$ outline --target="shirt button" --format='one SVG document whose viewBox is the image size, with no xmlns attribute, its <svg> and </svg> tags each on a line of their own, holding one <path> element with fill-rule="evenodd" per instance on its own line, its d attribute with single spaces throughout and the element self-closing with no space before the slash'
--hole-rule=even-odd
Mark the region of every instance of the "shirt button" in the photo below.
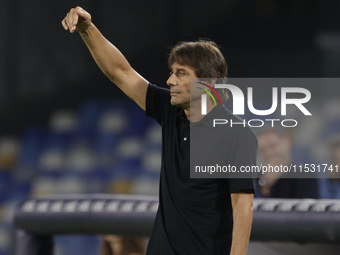
<svg viewBox="0 0 340 255">
<path fill-rule="evenodd" d="M 187 137 L 184 137 L 183 140 L 186 141 L 187 139 Z"/>
</svg>

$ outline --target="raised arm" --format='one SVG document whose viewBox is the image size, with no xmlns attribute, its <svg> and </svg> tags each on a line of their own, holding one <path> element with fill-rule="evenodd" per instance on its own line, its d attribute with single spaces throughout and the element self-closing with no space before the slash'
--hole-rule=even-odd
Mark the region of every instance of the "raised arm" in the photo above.
<svg viewBox="0 0 340 255">
<path fill-rule="evenodd" d="M 145 104 L 148 81 L 146 80 L 133 69 L 120 51 L 105 38 L 91 21 L 91 15 L 80 7 L 70 9 L 70 11 L 62 21 L 62 24 L 65 30 L 69 30 L 71 34 L 78 31 L 85 43 L 97 64 L 106 76 L 114 83 L 128 96 L 138 104 L 141 108 L 145 110 Z"/>
</svg>

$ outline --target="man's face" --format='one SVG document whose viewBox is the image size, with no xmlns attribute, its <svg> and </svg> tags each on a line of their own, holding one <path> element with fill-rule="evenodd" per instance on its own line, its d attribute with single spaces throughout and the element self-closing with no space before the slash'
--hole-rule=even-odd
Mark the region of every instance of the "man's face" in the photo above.
<svg viewBox="0 0 340 255">
<path fill-rule="evenodd" d="M 170 87 L 171 99 L 171 103 L 173 106 L 177 106 L 182 108 L 185 109 L 189 109 L 190 107 L 190 79 L 197 78 L 197 77 L 193 68 L 189 66 L 185 65 L 181 65 L 176 62 L 171 66 L 171 74 L 167 81 L 167 85 Z"/>
<path fill-rule="evenodd" d="M 258 149 L 260 158 L 264 161 L 265 164 L 270 164 L 274 165 L 288 163 L 286 162 L 290 156 L 290 142 L 288 138 L 289 137 L 282 137 L 276 133 L 272 131 L 265 131 L 265 132 L 258 135 Z"/>
</svg>

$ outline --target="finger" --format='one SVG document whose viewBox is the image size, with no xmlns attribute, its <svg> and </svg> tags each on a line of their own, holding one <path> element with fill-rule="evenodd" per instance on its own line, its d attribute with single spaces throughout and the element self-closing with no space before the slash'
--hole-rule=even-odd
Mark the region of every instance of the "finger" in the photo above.
<svg viewBox="0 0 340 255">
<path fill-rule="evenodd" d="M 72 30 L 72 16 L 70 12 L 67 14 L 66 21 L 66 22 L 70 32 L 72 32 L 71 28 Z"/>
<path fill-rule="evenodd" d="M 76 28 L 76 24 L 77 26 L 79 16 L 78 16 L 77 12 L 73 12 L 72 15 L 72 29 L 71 27 L 72 32 L 74 32 Z"/>
<path fill-rule="evenodd" d="M 89 20 L 91 19 L 91 15 L 83 9 L 81 7 L 77 7 L 76 10 L 75 10 L 79 17 L 81 17 L 85 19 L 85 20 Z"/>
<path fill-rule="evenodd" d="M 68 14 L 69 20 L 68 19 L 69 24 L 69 28 L 71 33 L 74 31 L 72 31 L 73 23 L 73 18 L 74 8 L 72 8 Z"/>
<path fill-rule="evenodd" d="M 75 13 L 76 12 L 83 10 L 81 7 L 77 6 L 75 9 Z"/>
<path fill-rule="evenodd" d="M 71 34 L 72 32 L 73 22 L 73 18 L 74 8 L 72 8 L 71 10 L 70 8 L 69 17 L 69 23 L 70 27 L 69 27 Z"/>
<path fill-rule="evenodd" d="M 78 16 L 79 17 L 83 18 L 85 20 L 89 19 L 88 18 L 87 13 L 85 11 L 81 10 L 77 10 L 76 12 Z"/>
<path fill-rule="evenodd" d="M 68 30 L 68 27 L 65 21 L 65 18 L 64 18 L 61 23 L 64 29 L 67 30 Z"/>
</svg>

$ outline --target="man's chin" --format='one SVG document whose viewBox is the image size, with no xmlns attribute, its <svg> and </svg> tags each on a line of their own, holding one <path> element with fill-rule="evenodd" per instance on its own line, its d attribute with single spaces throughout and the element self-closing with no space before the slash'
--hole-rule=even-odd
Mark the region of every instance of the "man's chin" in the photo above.
<svg viewBox="0 0 340 255">
<path fill-rule="evenodd" d="M 176 99 L 175 101 L 172 97 L 170 101 L 170 102 L 172 106 L 178 106 L 178 102 L 176 102 Z"/>
<path fill-rule="evenodd" d="M 182 101 L 181 103 L 180 101 L 173 98 L 171 98 L 170 103 L 173 107 L 174 106 L 184 109 L 188 107 L 189 107 L 190 103 L 186 104 L 185 105 Z"/>
</svg>

